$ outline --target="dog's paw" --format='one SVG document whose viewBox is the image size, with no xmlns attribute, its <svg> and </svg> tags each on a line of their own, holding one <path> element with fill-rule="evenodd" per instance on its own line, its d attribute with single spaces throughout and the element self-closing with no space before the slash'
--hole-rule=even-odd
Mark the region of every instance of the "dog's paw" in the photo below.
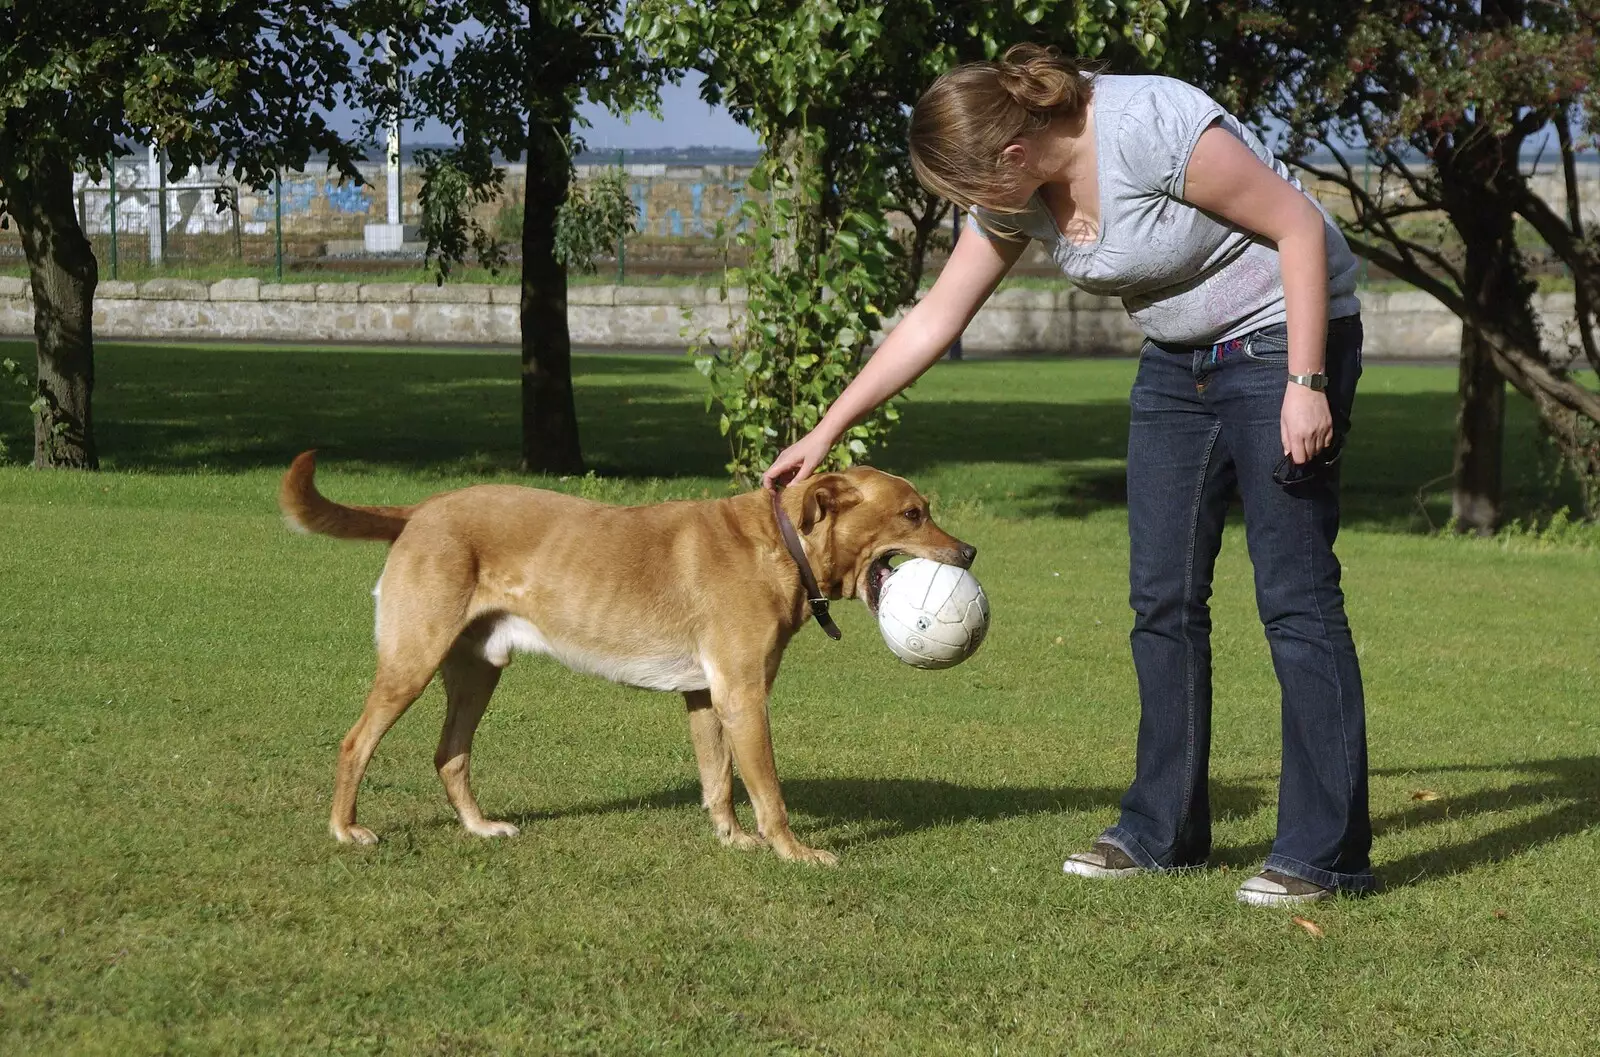
<svg viewBox="0 0 1600 1057">
<path fill-rule="evenodd" d="M 719 841 L 725 846 L 736 850 L 745 851 L 755 850 L 764 847 L 766 842 L 759 837 L 751 834 L 742 829 L 736 829 L 730 831 L 718 832 L 717 836 Z"/>
<path fill-rule="evenodd" d="M 509 821 L 484 820 L 473 824 L 464 823 L 465 828 L 475 836 L 487 838 L 518 836 L 520 829 Z"/>
<path fill-rule="evenodd" d="M 815 865 L 832 867 L 838 864 L 837 856 L 825 850 L 807 847 L 796 842 L 788 847 L 780 848 L 775 848 L 779 856 L 785 860 Z"/>
<path fill-rule="evenodd" d="M 365 827 L 353 825 L 331 827 L 331 833 L 340 843 L 366 845 L 375 845 L 380 841 L 375 833 Z"/>
</svg>

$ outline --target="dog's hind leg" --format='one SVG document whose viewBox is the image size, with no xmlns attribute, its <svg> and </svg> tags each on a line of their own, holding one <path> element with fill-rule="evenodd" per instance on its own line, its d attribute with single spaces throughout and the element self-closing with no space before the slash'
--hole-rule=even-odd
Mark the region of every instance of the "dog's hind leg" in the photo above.
<svg viewBox="0 0 1600 1057">
<path fill-rule="evenodd" d="M 733 758 L 731 749 L 723 736 L 722 722 L 713 706 L 709 691 L 685 691 L 691 735 L 698 763 L 703 797 L 703 805 L 711 818 L 716 836 L 724 845 L 741 849 L 758 848 L 763 842 L 743 829 L 734 812 L 732 803 L 733 783 Z"/>
<path fill-rule="evenodd" d="M 337 840 L 345 843 L 374 844 L 378 839 L 371 830 L 356 824 L 356 802 L 358 789 L 366 768 L 380 739 L 422 692 L 432 677 L 434 669 L 431 664 L 424 668 L 416 663 L 381 665 L 361 715 L 342 741 L 336 771 L 336 781 L 329 830 Z"/>
<path fill-rule="evenodd" d="M 470 573 L 455 576 L 441 588 L 402 592 L 389 585 L 417 579 L 411 557 L 400 552 L 401 541 L 385 570 L 386 585 L 378 604 L 381 614 L 377 672 L 362 713 L 340 745 L 330 823 L 331 834 L 341 842 L 376 844 L 377 836 L 370 830 L 356 824 L 356 797 L 364 772 L 381 738 L 425 689 L 462 628 L 471 590 Z M 447 571 L 453 561 L 465 568 L 472 558 L 464 549 L 459 553 L 430 552 L 426 559 L 433 577 Z M 401 576 L 392 575 L 397 567 L 407 571 Z"/>
<path fill-rule="evenodd" d="M 483 658 L 476 644 L 462 642 L 452 649 L 441 667 L 447 698 L 446 716 L 434 762 L 448 797 L 462 824 L 470 833 L 482 837 L 515 836 L 519 831 L 513 823 L 485 819 L 470 787 L 470 755 L 475 732 L 500 678 L 501 669 Z"/>
</svg>

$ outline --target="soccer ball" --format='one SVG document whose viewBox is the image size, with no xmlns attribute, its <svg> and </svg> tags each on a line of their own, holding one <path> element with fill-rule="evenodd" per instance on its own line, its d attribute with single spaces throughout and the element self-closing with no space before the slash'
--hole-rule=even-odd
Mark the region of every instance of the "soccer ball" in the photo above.
<svg viewBox="0 0 1600 1057">
<path fill-rule="evenodd" d="M 881 589 L 877 614 L 881 633 L 890 650 L 903 661 L 920 669 L 946 669 L 968 659 L 980 646 L 986 634 L 989 617 L 988 601 L 979 582 L 967 569 L 914 557 L 896 567 Z"/>
</svg>

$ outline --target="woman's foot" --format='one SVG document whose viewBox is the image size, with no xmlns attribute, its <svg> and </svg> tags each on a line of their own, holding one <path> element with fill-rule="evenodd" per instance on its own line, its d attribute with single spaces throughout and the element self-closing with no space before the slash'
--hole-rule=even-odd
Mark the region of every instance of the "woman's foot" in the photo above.
<svg viewBox="0 0 1600 1057">
<path fill-rule="evenodd" d="M 1239 902 L 1254 906 L 1284 906 L 1315 903 L 1333 898 L 1336 894 L 1334 889 L 1322 887 L 1306 880 L 1268 869 L 1242 883 L 1236 895 Z"/>
<path fill-rule="evenodd" d="M 1089 851 L 1072 855 L 1063 864 L 1064 873 L 1098 879 L 1114 879 L 1127 877 L 1143 872 L 1145 868 L 1134 861 L 1120 848 L 1107 842 L 1102 841 L 1094 844 Z"/>
</svg>

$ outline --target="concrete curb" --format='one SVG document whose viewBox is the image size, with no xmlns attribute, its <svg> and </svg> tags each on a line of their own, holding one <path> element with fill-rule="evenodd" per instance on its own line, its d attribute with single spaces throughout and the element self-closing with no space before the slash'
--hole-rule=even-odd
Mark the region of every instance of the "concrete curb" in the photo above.
<svg viewBox="0 0 1600 1057">
<path fill-rule="evenodd" d="M 104 339 L 237 340 L 496 345 L 520 344 L 520 291 L 516 286 L 463 284 L 339 283 L 275 284 L 248 277 L 210 283 L 173 279 L 99 283 L 94 318 L 96 336 Z M 1055 289 L 1002 289 L 978 313 L 963 338 L 964 351 L 972 356 L 1132 355 L 1142 339 L 1116 300 L 1087 295 L 1064 284 Z M 744 290 L 728 290 L 726 300 L 711 286 L 573 286 L 568 293 L 568 321 L 575 344 L 619 349 L 683 347 L 687 335 L 706 332 L 712 341 L 725 345 L 745 303 Z M 1425 293 L 1405 292 L 1363 296 L 1368 355 L 1387 360 L 1449 361 L 1458 355 L 1460 325 L 1455 316 Z M 26 279 L 0 277 L 0 336 L 31 337 L 34 331 L 31 287 Z M 1558 341 L 1574 315 L 1571 293 L 1541 295 L 1538 304 L 1552 338 Z"/>
</svg>

